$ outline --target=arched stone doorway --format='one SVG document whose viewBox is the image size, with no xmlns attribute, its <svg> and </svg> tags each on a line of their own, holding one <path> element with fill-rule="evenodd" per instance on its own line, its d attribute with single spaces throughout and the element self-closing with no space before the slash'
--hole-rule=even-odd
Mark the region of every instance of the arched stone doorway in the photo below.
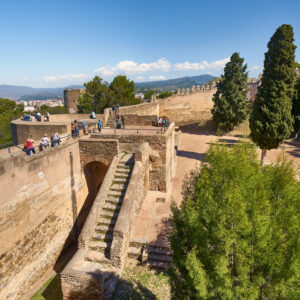
<svg viewBox="0 0 300 300">
<path fill-rule="evenodd" d="M 108 167 L 109 166 L 98 161 L 91 161 L 84 166 L 83 169 L 88 189 L 88 194 L 81 209 L 76 221 L 77 225 L 78 234 L 79 234 L 84 224 L 92 206 L 99 190 L 106 174 Z"/>
<path fill-rule="evenodd" d="M 101 186 L 101 184 L 106 174 L 108 167 L 108 166 L 98 161 L 93 161 L 86 164 L 83 169 L 86 180 L 87 185 L 88 187 L 89 197 L 92 198 L 92 202 L 94 200 Z"/>
</svg>

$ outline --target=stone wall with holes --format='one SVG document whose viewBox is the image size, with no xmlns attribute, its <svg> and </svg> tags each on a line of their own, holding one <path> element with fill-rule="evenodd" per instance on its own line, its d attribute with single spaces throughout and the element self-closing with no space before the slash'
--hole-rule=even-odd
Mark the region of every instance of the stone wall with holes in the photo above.
<svg viewBox="0 0 300 300">
<path fill-rule="evenodd" d="M 149 157 L 150 161 L 149 182 L 149 186 L 150 190 L 167 191 L 170 185 L 171 178 L 174 170 L 175 158 L 175 124 L 171 123 L 167 130 L 164 134 L 138 134 L 134 133 L 122 134 L 100 134 L 96 133 L 91 135 L 91 140 L 103 139 L 114 140 L 118 140 L 120 151 L 126 151 L 136 153 L 141 145 L 145 142 L 149 143 L 151 150 Z"/>
<path fill-rule="evenodd" d="M 82 171 L 79 158 L 79 150 L 78 141 L 72 140 L 59 146 L 28 157 L 22 151 L 12 156 L 6 155 L 0 156 L 0 180 L 1 184 L 0 207 L 0 299 L 21 299 L 25 293 L 29 291 L 33 284 L 49 269 L 53 267 L 69 237 L 70 242 L 74 236 L 78 235 L 78 223 L 74 223 L 88 194 L 87 186 Z"/>
<path fill-rule="evenodd" d="M 119 153 L 119 141 L 116 139 L 102 139 L 102 136 L 100 136 L 97 139 L 93 138 L 82 140 L 79 141 L 80 157 L 80 161 L 82 166 L 84 166 L 90 162 L 94 161 L 98 161 L 108 166 L 112 160 L 115 155 L 116 157 Z"/>
</svg>

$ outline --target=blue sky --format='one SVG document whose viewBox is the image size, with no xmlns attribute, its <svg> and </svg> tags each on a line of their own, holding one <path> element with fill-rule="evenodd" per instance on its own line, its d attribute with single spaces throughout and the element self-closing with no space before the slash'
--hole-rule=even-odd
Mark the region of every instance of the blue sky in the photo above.
<svg viewBox="0 0 300 300">
<path fill-rule="evenodd" d="M 35 87 L 60 87 L 73 84 L 82 84 L 97 74 L 109 82 L 115 75 L 124 74 L 136 81 L 144 81 L 204 74 L 220 75 L 225 63 L 233 52 L 237 51 L 245 59 L 251 77 L 257 76 L 262 70 L 264 55 L 267 49 L 267 43 L 277 27 L 284 23 L 293 25 L 296 45 L 300 46 L 300 1 L 292 0 L 279 1 L 275 0 L 247 1 L 194 1 L 118 0 L 102 1 L 40 0 L 0 1 L 0 84 L 25 85 Z M 297 47 L 295 59 L 300 60 L 300 51 Z"/>
</svg>

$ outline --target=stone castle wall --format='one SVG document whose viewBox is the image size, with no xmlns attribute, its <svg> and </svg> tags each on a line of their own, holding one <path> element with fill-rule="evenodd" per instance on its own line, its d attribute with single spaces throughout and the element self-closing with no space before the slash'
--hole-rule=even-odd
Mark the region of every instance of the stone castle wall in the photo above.
<svg viewBox="0 0 300 300">
<path fill-rule="evenodd" d="M 76 113 L 77 111 L 78 99 L 84 91 L 84 89 L 65 89 L 64 92 L 64 104 L 67 109 L 68 109 L 69 113 Z"/>
<path fill-rule="evenodd" d="M 28 157 L 23 152 L 13 156 L 5 155 L 0 157 L 0 180 L 1 184 L 0 203 L 0 288 L 0 299 L 20 299 L 30 288 L 49 268 L 53 267 L 67 239 L 71 232 L 78 234 L 74 223 L 88 194 L 87 185 L 80 165 L 78 141 L 71 141 L 50 150 Z"/>
</svg>

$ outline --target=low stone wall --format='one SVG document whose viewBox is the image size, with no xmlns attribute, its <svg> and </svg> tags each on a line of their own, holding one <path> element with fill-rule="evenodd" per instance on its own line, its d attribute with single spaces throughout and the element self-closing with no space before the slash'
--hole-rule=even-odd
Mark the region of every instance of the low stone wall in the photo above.
<svg viewBox="0 0 300 300">
<path fill-rule="evenodd" d="M 68 237 L 72 239 L 78 234 L 77 218 L 88 194 L 86 182 L 80 166 L 78 140 L 72 140 L 59 146 L 28 157 L 22 151 L 11 156 L 7 155 L 0 156 L 0 180 L 1 184 L 0 203 L 0 264 L 1 268 L 0 285 L 0 299 L 20 299 L 45 272 L 54 266 Z"/>
<path fill-rule="evenodd" d="M 11 122 L 11 126 L 13 142 L 16 145 L 22 144 L 28 139 L 31 134 L 33 139 L 37 140 L 42 138 L 45 133 L 49 136 L 55 132 L 59 132 L 59 135 L 66 135 L 71 133 L 71 123 L 49 122 L 31 122 L 19 120 L 15 120 Z"/>
<path fill-rule="evenodd" d="M 145 103 L 136 105 L 128 106 L 123 106 L 119 108 L 119 115 L 125 115 L 129 114 L 134 115 L 159 115 L 159 104 L 158 102 L 154 102 L 152 103 Z M 108 108 L 104 110 L 104 115 L 108 117 L 107 118 L 111 115 L 111 108 Z"/>
<path fill-rule="evenodd" d="M 90 119 L 90 114 L 80 114 L 76 113 L 78 114 L 56 114 L 50 115 L 50 123 L 53 122 L 70 122 L 70 123 L 75 120 L 79 121 L 82 120 L 100 120 L 98 119 L 104 120 L 104 114 L 96 114 L 96 119 Z"/>
<path fill-rule="evenodd" d="M 176 123 L 176 126 L 178 126 L 200 122 L 204 123 L 212 119 L 211 111 L 213 104 L 212 98 L 217 89 L 214 88 L 210 90 L 201 91 L 186 95 L 175 95 L 165 99 L 158 100 L 159 106 L 159 116 L 168 116 L 169 120 Z"/>
<path fill-rule="evenodd" d="M 153 190 L 163 191 L 167 191 L 170 185 L 172 173 L 173 168 L 174 170 L 175 152 L 175 124 L 171 123 L 167 130 L 165 134 L 154 134 L 150 135 L 138 133 L 140 134 L 136 134 L 99 134 L 98 133 L 90 135 L 94 139 L 113 139 L 119 141 L 119 146 L 121 151 L 126 151 L 136 153 L 143 142 L 148 142 L 152 150 L 150 157 L 150 162 L 151 166 L 150 173 L 150 189 Z"/>
<path fill-rule="evenodd" d="M 114 265 L 122 270 L 125 264 L 129 245 L 131 228 L 134 224 L 139 211 L 149 187 L 149 169 L 150 165 L 149 160 L 149 155 L 151 151 L 150 147 L 148 143 L 143 143 L 139 148 L 135 156 L 135 164 L 127 190 L 122 205 L 113 233 L 113 241 L 111 249 L 111 259 Z"/>
<path fill-rule="evenodd" d="M 98 161 L 108 166 L 111 162 L 113 158 L 118 155 L 119 151 L 119 141 L 115 139 L 97 139 L 92 138 L 88 139 L 79 141 L 80 155 L 80 159 L 82 167 L 92 161 Z"/>
<path fill-rule="evenodd" d="M 125 126 L 130 125 L 147 126 L 151 126 L 153 122 L 157 120 L 157 116 L 155 115 L 145 115 L 143 116 L 139 115 L 135 115 L 128 114 L 124 115 Z"/>
</svg>

